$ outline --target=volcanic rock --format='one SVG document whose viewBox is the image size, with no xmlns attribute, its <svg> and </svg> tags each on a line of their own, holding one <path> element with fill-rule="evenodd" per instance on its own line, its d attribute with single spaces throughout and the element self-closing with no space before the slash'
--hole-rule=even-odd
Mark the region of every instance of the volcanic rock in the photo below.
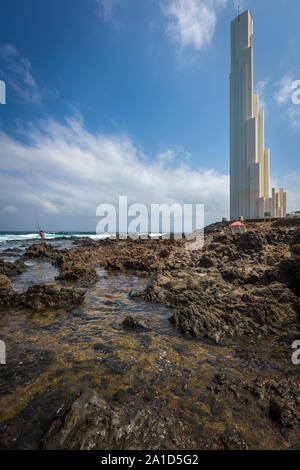
<svg viewBox="0 0 300 470">
<path fill-rule="evenodd" d="M 97 281 L 99 277 L 96 272 L 94 268 L 85 265 L 75 264 L 68 263 L 63 265 L 57 278 L 58 280 L 62 281 L 80 281 L 85 283 L 89 283 Z"/>
<path fill-rule="evenodd" d="M 61 308 L 70 309 L 77 305 L 81 304 L 84 300 L 85 289 L 70 287 L 64 287 L 55 283 L 51 283 L 47 284 L 39 284 L 29 287 L 25 293 L 14 294 L 12 302 L 16 305 L 22 305 L 36 311 L 40 311 L 47 308 Z"/>
<path fill-rule="evenodd" d="M 139 329 L 146 329 L 147 327 L 146 323 L 144 321 L 131 316 L 127 316 L 123 321 L 122 324 L 124 327 L 125 328 L 130 330 Z"/>
<path fill-rule="evenodd" d="M 195 448 L 195 444 L 189 436 L 184 433 L 182 424 L 176 420 L 172 414 L 144 406 L 140 408 L 118 404 L 114 405 L 108 404 L 94 389 L 85 389 L 79 398 L 74 401 L 70 409 L 65 414 L 57 416 L 52 423 L 42 442 L 42 448 L 48 450 L 104 450 L 108 449 L 129 450 L 159 450 L 170 449 Z"/>
<path fill-rule="evenodd" d="M 20 259 L 19 259 L 12 263 L 13 262 L 6 262 L 0 259 L 0 274 L 7 276 L 12 276 L 20 274 L 24 272 L 27 268 L 27 267 L 24 262 Z"/>
<path fill-rule="evenodd" d="M 11 283 L 8 277 L 4 275 L 0 274 L 0 306 L 5 306 L 9 304 L 12 293 Z"/>
</svg>

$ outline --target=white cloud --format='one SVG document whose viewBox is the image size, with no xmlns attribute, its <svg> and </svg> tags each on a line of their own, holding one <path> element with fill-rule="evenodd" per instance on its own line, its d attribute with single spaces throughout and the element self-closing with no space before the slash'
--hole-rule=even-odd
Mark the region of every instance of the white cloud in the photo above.
<svg viewBox="0 0 300 470">
<path fill-rule="evenodd" d="M 187 47 L 192 47 L 194 50 L 199 51 L 210 44 L 214 35 L 217 19 L 217 13 L 227 4 L 227 0 L 168 0 L 167 4 L 163 4 L 163 10 L 169 19 L 167 32 L 176 42 L 181 53 Z"/>
<path fill-rule="evenodd" d="M 121 0 L 97 0 L 99 5 L 99 10 L 100 18 L 104 21 L 102 22 L 109 23 L 109 22 L 117 29 L 121 28 L 120 27 L 120 23 L 115 17 L 115 13 L 117 8 L 123 4 L 125 0 L 119 1 Z"/>
<path fill-rule="evenodd" d="M 36 82 L 32 74 L 32 69 L 30 61 L 25 57 L 22 56 L 15 46 L 9 44 L 0 45 L 0 66 L 1 76 L 7 84 L 13 88 L 13 90 L 27 102 L 39 102 L 41 98 Z"/>
<path fill-rule="evenodd" d="M 290 74 L 286 74 L 277 84 L 277 89 L 275 93 L 275 100 L 277 105 L 280 106 L 285 105 L 291 102 L 293 90 L 292 85 L 294 80 Z"/>
<path fill-rule="evenodd" d="M 290 105 L 284 114 L 284 117 L 287 118 L 291 127 L 297 130 L 300 130 L 300 105 L 297 105 L 294 104 Z"/>
<path fill-rule="evenodd" d="M 267 85 L 268 81 L 268 79 L 266 79 L 258 82 L 256 86 L 256 92 L 259 96 L 260 105 L 260 109 L 266 109 L 266 104 L 265 89 Z"/>
<path fill-rule="evenodd" d="M 28 142 L 11 137 L 4 133 L 0 133 L 0 146 L 4 157 L 0 162 L 0 199 L 21 209 L 25 205 L 53 214 L 94 215 L 98 205 L 103 202 L 116 203 L 119 195 L 127 195 L 129 203 L 134 202 L 149 204 L 154 203 L 204 203 L 206 207 L 206 214 L 211 213 L 217 218 L 228 214 L 229 180 L 228 175 L 219 173 L 213 169 L 192 169 L 186 161 L 182 162 L 182 149 L 178 158 L 174 150 L 167 150 L 157 155 L 155 159 L 150 161 L 137 147 L 127 135 L 92 134 L 85 129 L 81 119 L 78 115 L 69 119 L 63 125 L 51 119 L 41 123 L 39 127 L 31 128 L 27 134 Z"/>
<path fill-rule="evenodd" d="M 8 213 L 15 213 L 19 211 L 20 210 L 16 207 L 12 205 L 8 205 L 3 208 L 3 212 Z"/>
<path fill-rule="evenodd" d="M 274 95 L 276 104 L 284 109 L 283 114 L 283 118 L 288 120 L 291 127 L 295 129 L 300 130 L 300 104 L 293 103 L 293 96 L 295 92 L 294 84 L 295 80 L 292 74 L 286 74 L 277 84 L 277 88 Z"/>
</svg>

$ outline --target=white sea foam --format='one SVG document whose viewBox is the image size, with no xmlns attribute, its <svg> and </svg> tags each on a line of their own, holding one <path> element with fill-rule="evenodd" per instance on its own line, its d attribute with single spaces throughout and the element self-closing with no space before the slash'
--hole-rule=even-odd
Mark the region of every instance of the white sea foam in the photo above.
<svg viewBox="0 0 300 470">
<path fill-rule="evenodd" d="M 104 239 L 115 236 L 115 234 L 104 233 L 100 234 L 92 234 L 84 233 L 76 232 L 78 233 L 64 232 L 45 232 L 45 240 L 54 240 L 61 237 L 68 238 L 74 237 L 81 238 L 90 238 L 94 240 L 99 240 Z M 0 236 L 0 246 L 5 244 L 8 242 L 20 242 L 28 240 L 33 240 L 40 239 L 40 235 L 37 233 L 23 234 L 15 233 L 16 234 L 11 233 L 7 234 L 3 232 Z M 150 233 L 149 236 L 152 238 L 157 237 L 163 234 L 159 233 Z"/>
<path fill-rule="evenodd" d="M 104 239 L 112 235 L 106 233 L 100 234 L 71 233 L 47 232 L 46 231 L 45 236 L 45 240 L 54 240 L 62 237 L 67 238 L 76 237 L 81 238 L 85 237 L 90 238 L 94 240 Z M 24 234 L 17 234 L 19 233 L 11 234 L 7 234 L 3 233 L 5 234 L 0 234 L 0 245 L 5 243 L 10 242 L 16 241 L 17 242 L 36 239 L 40 239 L 40 235 L 36 233 Z"/>
<path fill-rule="evenodd" d="M 38 234 L 32 233 L 34 234 L 0 234 L 0 243 L 7 242 L 7 241 L 22 240 L 31 239 L 40 238 Z"/>
</svg>

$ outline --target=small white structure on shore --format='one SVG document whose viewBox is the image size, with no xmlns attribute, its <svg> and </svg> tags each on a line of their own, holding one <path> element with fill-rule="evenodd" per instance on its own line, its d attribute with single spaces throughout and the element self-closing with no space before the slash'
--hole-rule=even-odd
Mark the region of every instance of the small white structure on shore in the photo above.
<svg viewBox="0 0 300 470">
<path fill-rule="evenodd" d="M 230 223 L 229 227 L 232 235 L 243 233 L 246 233 L 247 231 L 246 225 L 241 222 L 235 222 L 231 224 Z"/>
</svg>

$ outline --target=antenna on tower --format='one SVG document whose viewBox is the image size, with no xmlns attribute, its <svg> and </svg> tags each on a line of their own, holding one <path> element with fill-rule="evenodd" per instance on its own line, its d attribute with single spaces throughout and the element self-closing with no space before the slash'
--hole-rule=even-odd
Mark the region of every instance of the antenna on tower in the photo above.
<svg viewBox="0 0 300 470">
<path fill-rule="evenodd" d="M 238 21 L 240 21 L 240 7 L 239 3 L 237 7 L 238 11 Z"/>
</svg>

